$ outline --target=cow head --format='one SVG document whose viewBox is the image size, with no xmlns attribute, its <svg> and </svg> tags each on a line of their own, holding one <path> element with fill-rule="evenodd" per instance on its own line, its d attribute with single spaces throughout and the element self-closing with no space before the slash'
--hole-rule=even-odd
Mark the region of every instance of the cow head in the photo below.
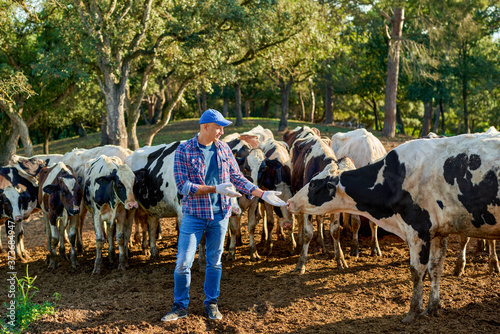
<svg viewBox="0 0 500 334">
<path fill-rule="evenodd" d="M 23 157 L 15 155 L 11 157 L 10 164 L 18 169 L 20 172 L 32 177 L 36 177 L 41 169 L 47 165 L 46 162 L 34 157 L 28 158 Z"/>
<path fill-rule="evenodd" d="M 126 209 L 134 209 L 138 207 L 138 205 L 134 193 L 133 189 L 135 180 L 135 174 L 128 165 L 119 165 L 115 177 L 115 189 L 119 199 L 124 205 Z"/>
<path fill-rule="evenodd" d="M 249 154 L 244 163 L 243 168 L 243 174 L 246 178 L 259 187 L 262 185 L 262 176 L 265 171 L 266 167 L 265 160 L 265 155 L 261 149 L 253 149 Z"/>
<path fill-rule="evenodd" d="M 283 165 L 280 161 L 273 159 L 268 159 L 266 158 L 264 162 L 266 166 L 264 171 L 262 174 L 262 180 L 261 185 L 263 189 L 270 190 L 275 190 L 277 184 L 283 183 L 282 170 Z"/>
<path fill-rule="evenodd" d="M 82 197 L 82 190 L 80 184 L 81 180 L 77 179 L 72 172 L 67 169 L 62 169 L 52 183 L 44 186 L 42 191 L 50 196 L 50 202 L 56 201 L 61 203 L 66 210 L 69 216 L 73 216 L 80 213 L 80 205 Z"/>
<path fill-rule="evenodd" d="M 15 222 L 19 222 L 23 220 L 23 207 L 27 206 L 27 200 L 29 199 L 24 192 L 19 192 L 12 186 L 8 186 L 4 189 L 0 189 L 0 217 L 7 217 Z"/>
<path fill-rule="evenodd" d="M 287 209 L 293 213 L 302 213 L 318 215 L 334 212 L 339 204 L 347 198 L 339 185 L 339 178 L 342 171 L 355 169 L 354 164 L 350 158 L 343 158 L 338 163 L 333 162 L 326 166 L 324 170 L 311 179 L 311 181 L 307 184 L 288 201 L 287 205 Z"/>
</svg>

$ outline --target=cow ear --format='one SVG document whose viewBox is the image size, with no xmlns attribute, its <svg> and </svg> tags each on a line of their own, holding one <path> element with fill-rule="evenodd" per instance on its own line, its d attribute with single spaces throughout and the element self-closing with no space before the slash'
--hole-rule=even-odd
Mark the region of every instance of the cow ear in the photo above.
<svg viewBox="0 0 500 334">
<path fill-rule="evenodd" d="M 335 197 L 336 193 L 337 186 L 339 182 L 339 181 L 338 177 L 335 178 L 327 182 L 327 188 L 329 195 L 331 198 Z"/>
<path fill-rule="evenodd" d="M 48 194 L 51 194 L 56 192 L 61 189 L 60 188 L 59 185 L 48 185 L 44 187 L 43 186 L 43 191 Z"/>
<path fill-rule="evenodd" d="M 280 169 L 282 166 L 281 162 L 277 160 L 273 159 L 271 160 L 266 158 L 265 162 L 268 167 L 276 169 Z"/>
<path fill-rule="evenodd" d="M 110 176 L 103 176 L 96 178 L 95 182 L 100 185 L 102 185 L 104 183 L 108 183 L 112 180 L 108 177 Z"/>
<path fill-rule="evenodd" d="M 240 164 L 240 166 L 245 162 L 245 158 L 238 158 L 237 156 L 236 160 L 239 166 Z"/>
</svg>

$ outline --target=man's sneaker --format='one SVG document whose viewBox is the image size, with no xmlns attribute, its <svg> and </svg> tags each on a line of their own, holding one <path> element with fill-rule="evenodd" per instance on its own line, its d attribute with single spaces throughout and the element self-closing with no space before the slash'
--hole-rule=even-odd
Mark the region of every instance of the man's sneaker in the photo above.
<svg viewBox="0 0 500 334">
<path fill-rule="evenodd" d="M 161 321 L 172 321 L 187 317 L 187 310 L 182 308 L 179 306 L 174 304 L 172 310 L 161 318 Z"/>
<path fill-rule="evenodd" d="M 222 319 L 222 315 L 218 309 L 218 308 L 217 304 L 209 304 L 209 306 L 205 306 L 205 312 L 210 320 L 218 320 Z"/>
</svg>

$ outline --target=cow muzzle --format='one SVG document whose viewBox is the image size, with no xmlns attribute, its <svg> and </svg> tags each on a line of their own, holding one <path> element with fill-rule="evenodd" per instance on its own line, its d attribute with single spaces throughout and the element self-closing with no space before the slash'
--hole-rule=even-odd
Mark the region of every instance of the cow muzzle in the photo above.
<svg viewBox="0 0 500 334">
<path fill-rule="evenodd" d="M 69 210 L 68 211 L 69 216 L 73 216 L 79 214 L 80 212 L 80 208 L 76 206 L 71 209 Z"/>
<path fill-rule="evenodd" d="M 284 221 L 282 224 L 282 228 L 286 230 L 291 230 L 293 227 L 293 222 L 291 221 Z"/>
<path fill-rule="evenodd" d="M 14 219 L 15 222 L 18 223 L 16 222 L 21 222 L 23 220 L 23 216 L 15 216 Z"/>
<path fill-rule="evenodd" d="M 138 208 L 138 205 L 136 201 L 132 201 L 134 202 L 128 202 L 126 205 L 126 209 L 129 210 Z"/>
</svg>

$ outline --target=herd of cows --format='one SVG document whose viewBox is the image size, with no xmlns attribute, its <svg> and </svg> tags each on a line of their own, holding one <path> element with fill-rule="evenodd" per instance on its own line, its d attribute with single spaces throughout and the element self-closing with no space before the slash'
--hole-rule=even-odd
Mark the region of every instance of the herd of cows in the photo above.
<svg viewBox="0 0 500 334">
<path fill-rule="evenodd" d="M 378 139 L 363 128 L 329 137 L 322 136 L 317 129 L 304 126 L 285 132 L 282 140 L 276 140 L 270 130 L 258 126 L 248 132 L 231 134 L 222 139 L 231 148 L 243 175 L 261 189 L 281 191 L 283 200 L 288 202 L 286 207 L 272 207 L 256 197 L 243 196 L 232 200 L 233 209 L 228 231 L 227 259 L 235 259 L 236 244 L 241 241 L 240 222 L 242 214 L 247 212 L 250 255 L 252 261 L 260 260 L 255 241 L 255 229 L 260 220 L 264 221 L 263 227 L 264 253 L 272 254 L 273 242 L 272 232 L 276 229 L 278 236 L 289 241 L 291 254 L 298 250 L 300 254 L 295 271 L 305 273 L 309 245 L 314 233 L 313 217 L 317 223 L 318 240 L 324 251 L 323 224 L 325 218 L 330 219 L 330 233 L 334 241 L 334 257 L 339 268 L 347 268 L 340 242 L 341 226 L 352 231 L 352 256 L 359 256 L 358 233 L 361 224 L 360 215 L 370 219 L 372 256 L 381 255 L 377 237 L 377 225 L 395 234 L 409 243 L 413 293 L 409 312 L 403 321 L 410 322 L 423 312 L 423 281 L 427 271 L 431 280 L 431 290 L 428 307 L 423 313 L 434 314 L 440 308 L 439 287 L 449 233 L 462 235 L 462 249 L 456 263 L 455 274 L 461 274 L 465 265 L 465 248 L 470 237 L 486 238 L 490 247 L 490 270 L 500 272 L 493 239 L 500 238 L 500 135 L 493 127 L 485 133 L 444 138 L 421 139 L 408 142 L 387 153 Z M 182 196 L 177 191 L 173 171 L 175 151 L 180 142 L 152 146 L 147 146 L 134 151 L 110 145 L 87 149 L 76 149 L 63 155 L 40 155 L 27 158 L 14 155 L 7 166 L 0 167 L 0 223 L 4 222 L 9 239 L 8 245 L 9 255 L 23 261 L 28 258 L 23 241 L 23 222 L 34 210 L 42 210 L 45 223 L 49 269 L 55 269 L 60 258 L 66 259 L 65 240 L 69 239 L 71 266 L 78 267 L 77 254 L 83 252 L 82 228 L 87 211 L 92 215 L 95 234 L 96 256 L 93 273 L 101 273 L 102 251 L 107 238 L 109 262 L 116 263 L 114 246 L 118 245 L 118 269 L 128 268 L 129 247 L 133 243 L 140 243 L 144 252 L 154 258 L 159 257 L 156 242 L 160 232 L 159 219 L 176 216 L 178 225 L 182 219 Z M 200 245 L 199 264 L 204 265 L 204 246 Z M 298 243 L 293 233 L 297 222 Z"/>
</svg>

